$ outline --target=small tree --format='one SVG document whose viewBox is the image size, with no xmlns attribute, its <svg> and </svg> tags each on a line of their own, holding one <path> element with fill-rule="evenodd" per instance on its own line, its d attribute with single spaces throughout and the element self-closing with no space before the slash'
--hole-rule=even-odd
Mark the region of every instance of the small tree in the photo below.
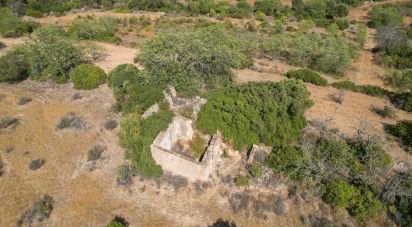
<svg viewBox="0 0 412 227">
<path fill-rule="evenodd" d="M 367 30 L 367 26 L 364 24 L 362 23 L 358 25 L 357 30 L 355 37 L 355 41 L 361 46 L 363 46 L 365 43 L 367 39 L 368 35 Z"/>
<path fill-rule="evenodd" d="M 355 188 L 351 185 L 345 181 L 341 179 L 337 179 L 329 182 L 325 185 L 325 193 L 323 194 L 323 198 L 326 202 L 334 207 L 339 208 L 346 208 L 348 207 L 353 196 L 355 192 Z"/>
</svg>

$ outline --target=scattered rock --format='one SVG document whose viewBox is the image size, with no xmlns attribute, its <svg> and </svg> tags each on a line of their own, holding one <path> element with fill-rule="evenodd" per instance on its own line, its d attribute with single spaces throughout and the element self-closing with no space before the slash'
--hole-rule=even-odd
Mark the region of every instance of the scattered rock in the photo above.
<svg viewBox="0 0 412 227">
<path fill-rule="evenodd" d="M 143 113 L 142 118 L 145 119 L 153 114 L 158 112 L 160 109 L 159 105 L 160 104 L 156 103 L 150 107 Z"/>
<path fill-rule="evenodd" d="M 43 159 L 38 159 L 36 160 L 32 160 L 29 165 L 29 169 L 33 171 L 34 171 L 42 167 L 45 162 Z"/>
</svg>

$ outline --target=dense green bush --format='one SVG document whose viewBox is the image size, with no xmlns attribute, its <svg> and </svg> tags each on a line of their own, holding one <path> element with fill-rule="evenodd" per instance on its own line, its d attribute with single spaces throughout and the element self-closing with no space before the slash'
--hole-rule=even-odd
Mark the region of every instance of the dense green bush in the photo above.
<svg viewBox="0 0 412 227">
<path fill-rule="evenodd" d="M 396 125 L 391 125 L 387 127 L 387 131 L 391 134 L 399 139 L 408 152 L 412 152 L 412 121 L 408 121 L 404 120 L 406 121 L 400 121 L 395 124 Z"/>
<path fill-rule="evenodd" d="M 74 68 L 78 65 L 85 62 L 84 54 L 80 47 L 74 45 L 72 41 L 68 39 L 64 36 L 64 30 L 60 27 L 49 25 L 51 26 L 44 26 L 36 30 L 36 31 L 30 40 L 26 45 L 25 50 L 30 67 L 30 74 L 31 78 L 40 80 L 48 79 L 52 79 L 57 82 L 66 82 L 69 78 L 68 74 L 70 70 Z"/>
<path fill-rule="evenodd" d="M 321 20 L 338 17 L 343 17 L 347 15 L 349 11 L 349 5 L 350 5 L 349 1 L 323 0 L 309 0 L 305 1 L 301 0 L 294 0 L 292 3 L 292 8 L 297 16 L 300 18 L 312 18 L 316 20 Z"/>
<path fill-rule="evenodd" d="M 285 58 L 292 64 L 304 67 L 308 67 L 313 69 L 332 74 L 341 75 L 351 68 L 352 59 L 357 55 L 357 49 L 355 45 L 349 42 L 345 38 L 338 36 L 323 36 L 316 33 L 306 34 L 300 33 L 292 36 L 287 34 L 277 34 L 272 36 L 269 40 L 265 40 L 260 47 L 261 51 L 271 56 Z"/>
<path fill-rule="evenodd" d="M 24 21 L 18 17 L 12 14 L 9 10 L 0 8 L 0 35 L 3 37 L 20 37 L 33 32 L 39 25 L 36 23 L 29 21 Z"/>
<path fill-rule="evenodd" d="M 288 71 L 286 75 L 288 78 L 292 78 L 299 79 L 305 82 L 311 83 L 320 86 L 325 86 L 328 84 L 327 80 L 320 76 L 319 74 L 312 70 L 308 69 L 297 69 L 299 70 L 294 70 Z"/>
<path fill-rule="evenodd" d="M 369 25 L 372 27 L 377 28 L 383 26 L 394 26 L 399 25 L 403 23 L 403 16 L 400 11 L 400 7 L 397 5 L 389 4 L 385 4 L 383 5 L 378 5 L 374 6 L 370 12 L 370 18 Z"/>
<path fill-rule="evenodd" d="M 306 177 L 303 175 L 306 173 L 306 169 L 310 160 L 304 151 L 298 147 L 290 146 L 282 146 L 273 148 L 271 154 L 266 158 L 265 162 L 273 171 L 278 172 L 283 172 L 290 179 L 294 181 L 299 181 Z"/>
<path fill-rule="evenodd" d="M 249 146 L 253 144 L 264 143 L 268 145 L 279 145 L 285 143 L 294 141 L 299 134 L 302 128 L 306 126 L 306 121 L 303 115 L 306 109 L 310 107 L 313 103 L 309 98 L 309 93 L 306 89 L 303 83 L 295 80 L 285 80 L 278 83 L 269 82 L 259 83 L 249 83 L 245 85 L 229 87 L 212 92 L 209 97 L 208 101 L 201 109 L 197 123 L 200 130 L 206 133 L 213 134 L 219 129 L 227 140 L 231 141 L 236 149 L 240 149 L 245 145 Z"/>
<path fill-rule="evenodd" d="M 151 155 L 150 146 L 159 132 L 165 130 L 172 119 L 173 113 L 165 107 L 167 105 L 162 105 L 161 110 L 145 119 L 141 119 L 140 115 L 134 114 L 130 114 L 125 116 L 120 123 L 121 128 L 118 134 L 120 144 L 129 150 L 129 152 L 133 174 L 139 172 L 146 176 L 153 177 L 161 175 L 163 172 L 160 166 L 156 164 Z"/>
<path fill-rule="evenodd" d="M 179 93 L 189 96 L 196 94 L 201 87 L 206 84 L 210 88 L 214 88 L 223 84 L 231 83 L 233 79 L 233 74 L 230 68 L 242 68 L 252 64 L 251 56 L 245 54 L 240 43 L 237 38 L 230 35 L 221 27 L 215 26 L 210 26 L 189 31 L 176 31 L 164 33 L 145 43 L 137 57 L 138 62 L 143 63 L 148 73 L 151 84 L 155 84 L 159 87 L 163 87 L 167 84 L 173 85 Z"/>
<path fill-rule="evenodd" d="M 325 202 L 337 208 L 347 208 L 349 205 L 353 196 L 354 196 L 355 190 L 354 186 L 341 179 L 336 179 L 329 182 L 325 185 L 325 191 L 322 196 Z"/>
<path fill-rule="evenodd" d="M 164 99 L 163 89 L 158 87 L 141 85 L 139 84 L 129 84 L 119 89 L 114 89 L 114 94 L 117 102 L 116 105 L 116 109 L 125 113 L 131 113 L 133 112 L 142 113 L 148 108 L 157 102 L 159 102 Z"/>
<path fill-rule="evenodd" d="M 279 0 L 257 0 L 254 5 L 254 11 L 257 12 L 261 12 L 268 16 L 272 16 L 276 18 L 280 18 L 283 16 L 288 14 L 288 8 L 282 4 Z"/>
<path fill-rule="evenodd" d="M 13 50 L 4 55 L 0 57 L 0 82 L 14 82 L 24 80 L 29 76 L 29 65 L 24 55 L 21 51 L 17 50 Z"/>
<path fill-rule="evenodd" d="M 92 19 L 78 19 L 74 21 L 68 31 L 69 34 L 77 38 L 88 40 L 94 40 L 110 42 L 119 43 L 121 42 L 121 38 L 120 38 L 115 34 L 118 30 L 119 22 L 115 18 L 107 17 L 103 17 L 98 19 L 90 18 Z"/>
<path fill-rule="evenodd" d="M 120 88 L 124 87 L 126 81 L 133 84 L 144 83 L 144 79 L 141 72 L 139 70 L 135 65 L 129 64 L 123 64 L 118 66 L 109 73 L 108 80 L 108 84 L 113 88 Z"/>
<path fill-rule="evenodd" d="M 89 64 L 82 64 L 71 70 L 69 76 L 74 85 L 74 88 L 77 89 L 89 90 L 97 88 L 100 85 L 106 82 L 106 73 L 100 68 L 96 66 Z"/>
</svg>

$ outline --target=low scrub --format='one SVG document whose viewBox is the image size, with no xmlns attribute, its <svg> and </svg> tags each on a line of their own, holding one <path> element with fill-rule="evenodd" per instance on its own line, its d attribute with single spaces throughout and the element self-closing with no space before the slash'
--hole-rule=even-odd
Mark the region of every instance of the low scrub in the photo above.
<svg viewBox="0 0 412 227">
<path fill-rule="evenodd" d="M 401 92 L 412 92 L 412 69 L 408 69 L 408 70 L 401 71 L 397 71 L 391 74 L 386 75 L 385 78 L 385 85 L 387 85 Z"/>
<path fill-rule="evenodd" d="M 260 47 L 261 51 L 271 56 L 276 57 L 284 58 L 292 64 L 303 67 L 306 67 L 328 73 L 338 75 L 342 75 L 351 68 L 352 59 L 354 59 L 357 55 L 357 45 L 354 45 L 343 37 L 330 35 L 325 36 L 315 33 L 307 34 L 299 33 L 295 35 L 285 34 L 278 34 L 274 35 L 269 39 L 264 41 Z"/>
<path fill-rule="evenodd" d="M 163 90 L 158 87 L 135 84 L 131 83 L 119 89 L 114 89 L 114 94 L 116 101 L 115 109 L 124 113 L 142 113 L 146 110 L 151 106 L 157 102 L 161 102 L 164 97 Z"/>
<path fill-rule="evenodd" d="M 245 146 L 262 143 L 269 145 L 277 145 L 292 142 L 296 140 L 301 130 L 306 124 L 306 120 L 303 115 L 306 110 L 314 103 L 309 99 L 309 93 L 302 82 L 294 80 L 285 80 L 278 83 L 269 82 L 255 83 L 250 83 L 243 85 L 230 87 L 214 91 L 209 96 L 208 101 L 201 109 L 197 123 L 200 130 L 205 133 L 212 134 L 217 130 L 221 131 L 226 140 L 230 141 L 233 145 L 235 149 L 240 149 Z"/>
<path fill-rule="evenodd" d="M 245 187 L 249 186 L 250 182 L 249 184 L 249 178 L 246 176 L 237 176 L 234 180 L 235 185 L 238 187 Z"/>
<path fill-rule="evenodd" d="M 17 226 L 21 226 L 25 225 L 32 226 L 34 221 L 38 223 L 36 224 L 39 224 L 46 219 L 48 219 L 52 212 L 54 207 L 54 200 L 51 196 L 47 195 L 44 195 L 44 196 L 35 202 L 31 208 L 23 213 L 20 218 L 17 222 L 16 224 Z"/>
<path fill-rule="evenodd" d="M 100 68 L 96 66 L 89 64 L 82 64 L 71 70 L 69 75 L 72 82 L 73 82 L 75 90 L 76 89 L 89 90 L 97 88 L 100 85 L 105 83 L 107 77 L 105 72 Z"/>
<path fill-rule="evenodd" d="M 406 121 L 400 121 L 398 122 L 394 125 L 390 125 L 387 127 L 387 131 L 391 134 L 399 139 L 401 143 L 409 153 L 412 153 L 412 121 L 408 121 L 404 120 Z"/>
<path fill-rule="evenodd" d="M 117 183 L 121 185 L 128 185 L 132 183 L 132 172 L 129 165 L 127 164 L 126 164 L 119 166 L 117 169 Z"/>
<path fill-rule="evenodd" d="M 24 96 L 24 97 L 19 98 L 17 102 L 18 105 L 24 105 L 32 101 L 32 98 Z"/>
<path fill-rule="evenodd" d="M 0 82 L 16 82 L 24 80 L 29 77 L 29 65 L 25 56 L 24 53 L 18 50 L 13 50 L 0 57 Z"/>
<path fill-rule="evenodd" d="M 60 119 L 56 126 L 56 128 L 60 130 L 68 128 L 72 128 L 76 130 L 82 130 L 87 128 L 87 124 L 85 120 L 81 117 L 72 112 L 64 116 Z"/>
<path fill-rule="evenodd" d="M 376 107 L 372 107 L 372 111 L 373 111 L 379 115 L 384 118 L 394 118 L 395 116 L 395 111 L 392 107 L 388 106 L 384 106 L 383 108 Z"/>
<path fill-rule="evenodd" d="M 37 160 L 32 160 L 29 165 L 29 169 L 33 171 L 34 171 L 40 168 L 44 165 L 45 161 L 42 159 L 35 159 Z"/>
<path fill-rule="evenodd" d="M 204 153 L 207 146 L 207 141 L 199 134 L 195 134 L 195 135 L 191 142 L 190 143 L 190 147 L 193 153 L 195 158 L 200 158 L 203 154 Z"/>
<path fill-rule="evenodd" d="M 342 81 L 340 82 L 336 82 L 332 84 L 332 86 L 338 89 L 348 90 L 361 93 L 372 96 L 377 97 L 382 97 L 390 95 L 390 92 L 377 86 L 371 85 L 357 85 L 354 83 L 350 81 Z"/>
<path fill-rule="evenodd" d="M 5 129 L 11 127 L 13 127 L 17 125 L 19 121 L 17 118 L 9 117 L 11 116 L 5 116 L 7 117 L 0 118 L 0 129 Z"/>
<path fill-rule="evenodd" d="M 319 74 L 312 70 L 308 69 L 297 69 L 299 70 L 294 70 L 288 71 L 286 75 L 288 78 L 292 78 L 299 79 L 305 82 L 311 83 L 320 86 L 325 86 L 328 84 L 327 80 L 320 76 Z"/>
<path fill-rule="evenodd" d="M 89 162 L 93 161 L 97 161 L 101 156 L 104 150 L 104 147 L 103 147 L 99 145 L 96 145 L 94 146 L 88 151 L 87 156 L 87 161 Z"/>
<path fill-rule="evenodd" d="M 400 9 L 399 5 L 391 4 L 384 4 L 382 5 L 377 5 L 373 7 L 369 14 L 370 17 L 369 26 L 376 28 L 383 26 L 394 26 L 399 25 L 403 23 L 403 16 L 401 12 L 400 13 Z"/>
<path fill-rule="evenodd" d="M 128 227 L 129 225 L 129 224 L 126 220 L 126 219 L 120 216 L 115 216 L 106 227 Z"/>
</svg>

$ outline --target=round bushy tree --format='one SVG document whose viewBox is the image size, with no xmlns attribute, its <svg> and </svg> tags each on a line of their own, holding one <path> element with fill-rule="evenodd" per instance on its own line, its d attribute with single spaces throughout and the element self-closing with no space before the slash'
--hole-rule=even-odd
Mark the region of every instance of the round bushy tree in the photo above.
<svg viewBox="0 0 412 227">
<path fill-rule="evenodd" d="M 100 85 L 106 82 L 106 75 L 104 71 L 100 68 L 96 66 L 89 64 L 82 64 L 74 68 L 70 73 L 70 79 L 72 80 L 75 89 L 81 89 L 88 90 L 96 88 Z"/>
</svg>

